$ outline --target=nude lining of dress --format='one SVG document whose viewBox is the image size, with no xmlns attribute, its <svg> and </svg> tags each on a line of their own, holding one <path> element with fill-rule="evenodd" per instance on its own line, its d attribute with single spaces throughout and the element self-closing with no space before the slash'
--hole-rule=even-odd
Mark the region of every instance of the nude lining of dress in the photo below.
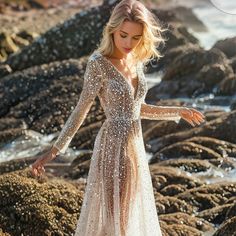
<svg viewBox="0 0 236 236">
<path fill-rule="evenodd" d="M 104 60 L 108 62 L 113 69 L 121 76 L 124 81 L 125 79 L 125 82 L 129 88 L 130 91 L 132 95 L 133 100 L 135 101 L 137 97 L 139 89 L 140 82 L 140 78 L 138 72 L 137 65 L 137 63 L 135 67 L 137 76 L 133 79 L 137 79 L 138 81 L 137 87 L 135 89 L 134 86 L 129 83 L 127 79 L 118 69 L 112 62 L 99 52 L 97 52 L 103 59 L 104 57 Z"/>
</svg>

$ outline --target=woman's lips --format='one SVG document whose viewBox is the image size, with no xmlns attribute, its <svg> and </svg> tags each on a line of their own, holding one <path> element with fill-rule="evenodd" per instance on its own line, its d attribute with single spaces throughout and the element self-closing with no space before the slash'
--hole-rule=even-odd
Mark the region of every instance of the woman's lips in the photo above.
<svg viewBox="0 0 236 236">
<path fill-rule="evenodd" d="M 131 48 L 124 48 L 126 52 L 127 50 L 127 52 L 131 51 Z"/>
</svg>

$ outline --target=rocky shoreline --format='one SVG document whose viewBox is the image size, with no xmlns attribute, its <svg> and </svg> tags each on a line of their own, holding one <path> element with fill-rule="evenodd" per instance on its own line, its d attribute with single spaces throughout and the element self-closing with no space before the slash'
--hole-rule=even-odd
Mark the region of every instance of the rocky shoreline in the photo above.
<svg viewBox="0 0 236 236">
<path fill-rule="evenodd" d="M 194 99 L 211 93 L 219 99 L 210 102 L 230 106 L 230 111 L 207 109 L 203 111 L 206 117 L 206 123 L 196 127 L 192 127 L 184 121 L 179 122 L 142 120 L 143 134 L 147 152 L 151 154 L 149 162 L 157 208 L 163 236 L 234 236 L 236 231 L 236 184 L 234 175 L 236 167 L 236 115 L 234 94 L 236 96 L 236 37 L 219 40 L 211 49 L 206 50 L 200 46 L 197 38 L 192 35 L 188 29 L 192 27 L 199 30 L 207 30 L 201 20 L 196 18 L 190 8 L 178 7 L 171 5 L 152 10 L 169 30 L 166 34 L 168 40 L 165 47 L 159 47 L 164 56 L 153 68 L 150 63 L 146 68 L 146 73 L 159 72 L 163 74 L 161 82 L 148 91 L 146 102 L 159 105 L 187 105 L 179 97 Z M 17 44 L 17 48 L 5 54 L 5 59 L 0 64 L 0 143 L 1 147 L 21 136 L 27 136 L 27 130 L 33 130 L 46 135 L 60 131 L 76 103 L 82 88 L 84 72 L 88 56 L 95 48 L 103 27 L 108 19 L 110 10 L 118 1 L 104 1 L 104 3 L 90 8 L 69 8 L 59 14 L 56 9 L 56 20 L 45 28 L 42 23 L 38 31 L 32 31 L 26 42 Z M 38 156 L 33 156 L 7 161 L 0 160 L 0 235 L 11 236 L 25 235 L 29 236 L 60 235 L 66 236 L 73 235 L 81 206 L 95 137 L 104 120 L 105 116 L 98 99 L 96 99 L 85 121 L 71 142 L 70 147 L 86 150 L 71 161 L 64 154 L 46 165 L 46 174 L 38 178 L 32 178 L 29 167 Z M 0 41 L 0 47 L 5 47 L 3 41 L 14 32 L 1 30 L 0 34 L 5 34 L 5 39 Z M 16 45 L 17 37 L 13 37 L 12 42 Z M 186 17 L 191 17 L 190 21 L 186 24 Z M 221 173 L 223 177 L 217 177 L 217 173 Z M 225 175 L 232 176 L 226 179 Z M 230 97 L 226 101 L 225 96 Z M 0 18 L 1 22 L 5 16 Z"/>
</svg>

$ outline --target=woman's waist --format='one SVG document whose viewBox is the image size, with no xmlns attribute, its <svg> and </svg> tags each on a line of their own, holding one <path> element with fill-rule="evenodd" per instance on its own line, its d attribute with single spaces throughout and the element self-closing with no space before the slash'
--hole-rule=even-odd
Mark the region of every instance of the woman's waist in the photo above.
<svg viewBox="0 0 236 236">
<path fill-rule="evenodd" d="M 123 121 L 131 122 L 135 122 L 140 121 L 140 116 L 127 116 L 123 115 L 125 116 L 117 116 L 113 117 L 111 116 L 106 118 L 107 121 L 119 121 L 123 122 L 121 121 L 125 122 Z"/>
</svg>

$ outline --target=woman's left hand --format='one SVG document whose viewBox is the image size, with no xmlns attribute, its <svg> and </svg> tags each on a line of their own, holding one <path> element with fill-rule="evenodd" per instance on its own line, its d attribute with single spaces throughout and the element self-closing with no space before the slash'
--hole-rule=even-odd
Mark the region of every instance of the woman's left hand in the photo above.
<svg viewBox="0 0 236 236">
<path fill-rule="evenodd" d="M 180 116 L 194 127 L 196 124 L 200 125 L 201 123 L 205 121 L 205 117 L 202 113 L 197 110 L 193 108 L 182 107 L 184 108 L 180 108 Z"/>
</svg>

